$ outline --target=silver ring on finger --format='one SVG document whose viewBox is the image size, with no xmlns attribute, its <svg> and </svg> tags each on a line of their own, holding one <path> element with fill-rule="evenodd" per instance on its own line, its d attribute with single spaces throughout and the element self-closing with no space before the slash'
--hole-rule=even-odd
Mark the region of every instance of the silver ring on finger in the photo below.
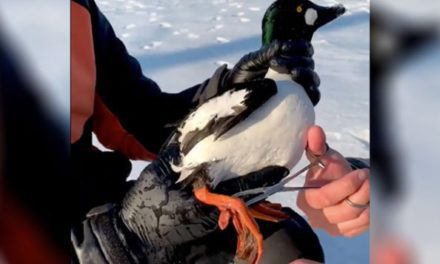
<svg viewBox="0 0 440 264">
<path fill-rule="evenodd" d="M 348 198 L 347 198 L 344 200 L 349 206 L 360 209 L 364 209 L 368 208 L 370 204 L 369 202 L 366 204 L 359 204 L 352 201 Z"/>
</svg>

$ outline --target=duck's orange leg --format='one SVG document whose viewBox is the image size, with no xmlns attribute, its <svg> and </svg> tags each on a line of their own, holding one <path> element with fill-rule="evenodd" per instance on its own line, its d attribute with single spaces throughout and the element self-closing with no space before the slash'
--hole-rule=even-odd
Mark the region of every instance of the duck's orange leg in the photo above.
<svg viewBox="0 0 440 264">
<path fill-rule="evenodd" d="M 289 218 L 289 216 L 283 212 L 281 211 L 282 207 L 281 204 L 276 204 L 264 201 L 254 205 L 250 208 L 250 212 L 251 214 L 254 218 L 263 220 L 277 223 L 278 222 L 285 219 Z"/>
<path fill-rule="evenodd" d="M 238 236 L 237 245 L 237 251 L 236 253 L 239 258 L 247 260 L 253 255 L 256 255 L 252 261 L 253 264 L 257 264 L 261 259 L 263 252 L 263 238 L 256 223 L 245 204 L 241 199 L 234 197 L 211 193 L 206 186 L 195 189 L 194 190 L 195 197 L 200 201 L 208 205 L 216 206 L 220 210 L 219 221 L 219 227 L 224 230 L 228 225 L 231 217 Z"/>
</svg>

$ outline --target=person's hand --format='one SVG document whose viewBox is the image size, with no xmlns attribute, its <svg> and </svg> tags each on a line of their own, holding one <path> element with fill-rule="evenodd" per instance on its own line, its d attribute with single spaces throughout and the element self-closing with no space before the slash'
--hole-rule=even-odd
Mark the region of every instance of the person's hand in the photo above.
<svg viewBox="0 0 440 264">
<path fill-rule="evenodd" d="M 306 214 L 312 227 L 325 229 L 329 234 L 336 236 L 340 235 L 351 237 L 362 233 L 369 228 L 369 223 L 370 209 L 369 205 L 370 197 L 369 191 L 370 187 L 369 170 L 365 169 L 356 170 L 352 170 L 349 164 L 346 160 L 339 152 L 327 147 L 326 142 L 325 135 L 321 127 L 315 126 L 308 131 L 307 154 L 309 160 L 313 162 L 318 156 L 325 166 L 325 168 L 316 166 L 308 171 L 306 178 L 305 185 L 324 185 L 318 189 L 311 189 L 299 192 L 297 203 L 298 207 Z"/>
<path fill-rule="evenodd" d="M 226 65 L 219 67 L 210 79 L 203 83 L 193 99 L 199 106 L 211 98 L 221 94 L 235 86 L 232 84 L 262 80 L 270 67 L 281 73 L 290 74 L 292 80 L 298 83 L 304 87 L 314 106 L 320 101 L 320 92 L 318 88 L 320 84 L 320 79 L 318 75 L 314 70 L 314 62 L 312 58 L 313 52 L 313 47 L 308 41 L 298 41 L 290 41 L 282 42 L 274 41 L 271 45 L 265 46 L 258 50 L 247 54 L 240 59 L 235 65 L 232 70 L 228 70 Z"/>
</svg>

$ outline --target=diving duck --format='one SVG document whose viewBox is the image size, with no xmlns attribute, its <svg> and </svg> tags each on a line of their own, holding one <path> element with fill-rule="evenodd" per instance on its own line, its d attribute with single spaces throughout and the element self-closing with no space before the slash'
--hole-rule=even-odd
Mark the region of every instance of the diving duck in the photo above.
<svg viewBox="0 0 440 264">
<path fill-rule="evenodd" d="M 205 204 L 217 207 L 220 211 L 219 220 L 219 227 L 224 230 L 231 219 L 238 233 L 237 257 L 249 259 L 253 256 L 252 263 L 258 263 L 263 253 L 263 240 L 253 216 L 242 200 L 238 198 L 217 194 L 211 191 L 221 182 L 273 165 L 283 166 L 290 170 L 298 163 L 305 149 L 307 131 L 315 122 L 314 105 L 303 87 L 292 80 L 290 75 L 270 68 L 266 76 L 266 80 L 257 88 L 246 85 L 239 85 L 219 96 L 209 100 L 190 113 L 179 127 L 174 135 L 180 144 L 180 159 L 177 164 L 170 164 L 173 170 L 181 175 L 177 182 L 192 186 L 196 199 Z M 314 32 L 323 25 L 343 14 L 345 10 L 343 6 L 323 7 L 306 0 L 277 0 L 266 11 L 262 25 L 263 34 L 262 39 L 263 45 L 268 45 L 276 40 L 282 41 L 302 39 L 310 42 Z M 269 82 L 276 82 L 276 88 Z"/>
</svg>

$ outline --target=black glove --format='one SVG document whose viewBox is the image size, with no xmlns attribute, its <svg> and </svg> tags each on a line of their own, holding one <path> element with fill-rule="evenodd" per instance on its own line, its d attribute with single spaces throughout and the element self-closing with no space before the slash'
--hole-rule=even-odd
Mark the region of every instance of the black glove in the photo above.
<svg viewBox="0 0 440 264">
<path fill-rule="evenodd" d="M 314 51 L 313 47 L 309 42 L 303 40 L 287 41 L 283 42 L 275 41 L 271 44 L 257 51 L 245 55 L 234 67 L 230 73 L 228 83 L 246 82 L 252 80 L 260 79 L 264 77 L 269 67 L 279 72 L 291 75 L 293 81 L 298 83 L 304 87 L 312 102 L 315 106 L 319 101 L 320 97 L 320 93 L 318 89 L 320 82 L 319 76 L 314 70 L 314 62 L 312 58 Z"/>
<path fill-rule="evenodd" d="M 179 186 L 175 183 L 179 176 L 170 167 L 170 161 L 179 158 L 179 146 L 172 142 L 167 145 L 161 152 L 158 159 L 147 166 L 123 200 L 122 205 L 113 215 L 117 219 L 111 221 L 117 224 L 117 233 L 126 240 L 137 241 L 141 246 L 143 254 L 133 254 L 139 256 L 143 255 L 148 257 L 148 263 L 178 263 L 175 258 L 180 245 L 205 237 L 217 229 L 218 212 L 216 208 L 203 205 L 194 199 L 191 188 Z M 242 177 L 219 184 L 219 188 L 213 191 L 229 195 L 240 191 L 277 183 L 288 172 L 286 168 L 273 166 L 266 168 Z M 126 251 L 132 250 L 133 241 Z"/>
<path fill-rule="evenodd" d="M 299 67 L 300 68 L 314 69 L 314 62 L 312 58 L 314 50 L 311 44 L 306 41 L 287 41 L 284 42 L 276 41 L 267 46 L 263 47 L 259 50 L 249 53 L 241 58 L 231 71 L 229 77 L 229 83 L 236 83 L 245 82 L 258 79 L 263 79 L 269 68 L 279 64 L 273 65 L 273 63 L 278 61 L 280 65 L 291 69 Z"/>
<path fill-rule="evenodd" d="M 286 41 L 281 46 L 281 51 L 272 58 L 270 62 L 270 67 L 278 72 L 283 73 L 290 74 L 293 81 L 298 83 L 303 86 L 314 106 L 316 106 L 320 99 L 320 90 L 319 92 L 320 79 L 318 75 L 314 70 L 315 65 L 312 58 L 314 51 L 312 45 L 308 42 L 300 40 L 294 41 Z M 271 45 L 278 45 L 276 43 Z"/>
<path fill-rule="evenodd" d="M 199 104 L 202 104 L 212 97 L 219 95 L 232 88 L 234 83 L 239 83 L 263 79 L 270 67 L 280 72 L 292 75 L 292 80 L 298 83 L 304 87 L 312 102 L 315 106 L 319 102 L 320 98 L 320 93 L 318 89 L 320 82 L 319 75 L 314 71 L 313 48 L 309 42 L 299 40 L 297 41 L 290 41 L 282 42 L 274 41 L 271 45 L 263 47 L 259 50 L 248 54 L 242 57 L 232 70 L 228 70 L 226 65 L 219 67 L 211 78 L 203 83 L 200 87 L 193 100 Z"/>
</svg>

